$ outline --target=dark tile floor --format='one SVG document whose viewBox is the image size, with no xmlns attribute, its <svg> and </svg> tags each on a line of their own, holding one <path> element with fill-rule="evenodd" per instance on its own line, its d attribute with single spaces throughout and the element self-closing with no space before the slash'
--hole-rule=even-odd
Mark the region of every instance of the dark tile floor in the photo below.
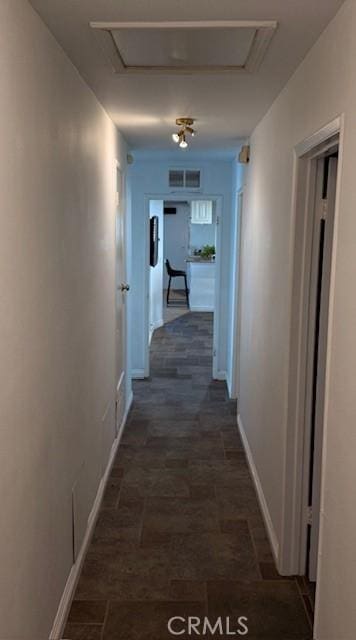
<svg viewBox="0 0 356 640">
<path fill-rule="evenodd" d="M 212 624 L 220 616 L 230 618 L 232 628 L 236 629 L 238 616 L 248 617 L 249 640 L 310 640 L 311 633 L 302 581 L 281 578 L 276 572 L 254 489 L 237 429 L 235 403 L 228 400 L 225 383 L 212 380 L 212 314 L 189 313 L 164 326 L 154 333 L 151 354 L 151 378 L 134 384 L 134 402 L 114 465 L 91 545 L 88 552 L 64 634 L 70 640 L 164 640 L 175 637 L 167 631 L 168 620 L 173 616 L 208 618 Z M 178 637 L 187 638 L 198 634 L 193 631 Z M 232 637 L 225 631 L 219 638 Z"/>
</svg>

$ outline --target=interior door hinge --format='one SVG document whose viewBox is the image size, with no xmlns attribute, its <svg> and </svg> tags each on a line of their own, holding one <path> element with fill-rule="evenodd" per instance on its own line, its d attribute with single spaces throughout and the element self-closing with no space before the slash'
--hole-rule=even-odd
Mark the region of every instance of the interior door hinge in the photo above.
<svg viewBox="0 0 356 640">
<path fill-rule="evenodd" d="M 308 506 L 307 509 L 306 519 L 307 521 L 307 525 L 310 525 L 310 527 L 313 523 L 313 511 L 312 506 Z"/>
<path fill-rule="evenodd" d="M 218 215 L 216 218 L 216 225 L 219 225 L 220 223 L 220 218 Z"/>
<path fill-rule="evenodd" d="M 327 216 L 328 203 L 327 199 L 325 199 L 323 200 L 322 211 L 322 216 L 321 214 L 322 219 L 326 220 Z"/>
<path fill-rule="evenodd" d="M 216 357 L 217 353 L 216 349 L 214 349 L 213 352 L 213 357 Z"/>
</svg>

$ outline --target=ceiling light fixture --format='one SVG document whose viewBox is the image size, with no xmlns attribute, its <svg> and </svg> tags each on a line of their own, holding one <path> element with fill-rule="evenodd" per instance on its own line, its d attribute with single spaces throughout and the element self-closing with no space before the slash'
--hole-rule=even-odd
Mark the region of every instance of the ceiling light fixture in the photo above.
<svg viewBox="0 0 356 640">
<path fill-rule="evenodd" d="M 188 145 L 186 138 L 187 133 L 193 137 L 195 134 L 195 130 L 191 127 L 194 123 L 194 119 L 190 118 L 177 118 L 176 121 L 176 126 L 180 127 L 179 131 L 172 134 L 172 138 L 175 143 L 179 144 L 180 148 L 185 149 L 189 146 Z"/>
</svg>

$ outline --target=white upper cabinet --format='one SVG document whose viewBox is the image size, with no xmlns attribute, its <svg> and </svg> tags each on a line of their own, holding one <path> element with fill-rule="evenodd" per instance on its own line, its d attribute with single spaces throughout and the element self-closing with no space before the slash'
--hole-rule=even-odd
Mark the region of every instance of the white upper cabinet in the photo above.
<svg viewBox="0 0 356 640">
<path fill-rule="evenodd" d="M 191 224 L 212 224 L 213 220 L 213 201 L 208 201 L 197 200 L 191 202 Z"/>
</svg>

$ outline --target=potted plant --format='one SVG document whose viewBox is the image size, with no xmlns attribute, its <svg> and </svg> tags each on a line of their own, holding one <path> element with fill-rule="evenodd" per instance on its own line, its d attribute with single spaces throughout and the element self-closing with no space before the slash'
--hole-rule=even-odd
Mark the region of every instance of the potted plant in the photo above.
<svg viewBox="0 0 356 640">
<path fill-rule="evenodd" d="M 201 251 L 201 257 L 207 260 L 214 260 L 216 251 L 215 250 L 215 246 L 213 245 L 204 245 Z"/>
</svg>

